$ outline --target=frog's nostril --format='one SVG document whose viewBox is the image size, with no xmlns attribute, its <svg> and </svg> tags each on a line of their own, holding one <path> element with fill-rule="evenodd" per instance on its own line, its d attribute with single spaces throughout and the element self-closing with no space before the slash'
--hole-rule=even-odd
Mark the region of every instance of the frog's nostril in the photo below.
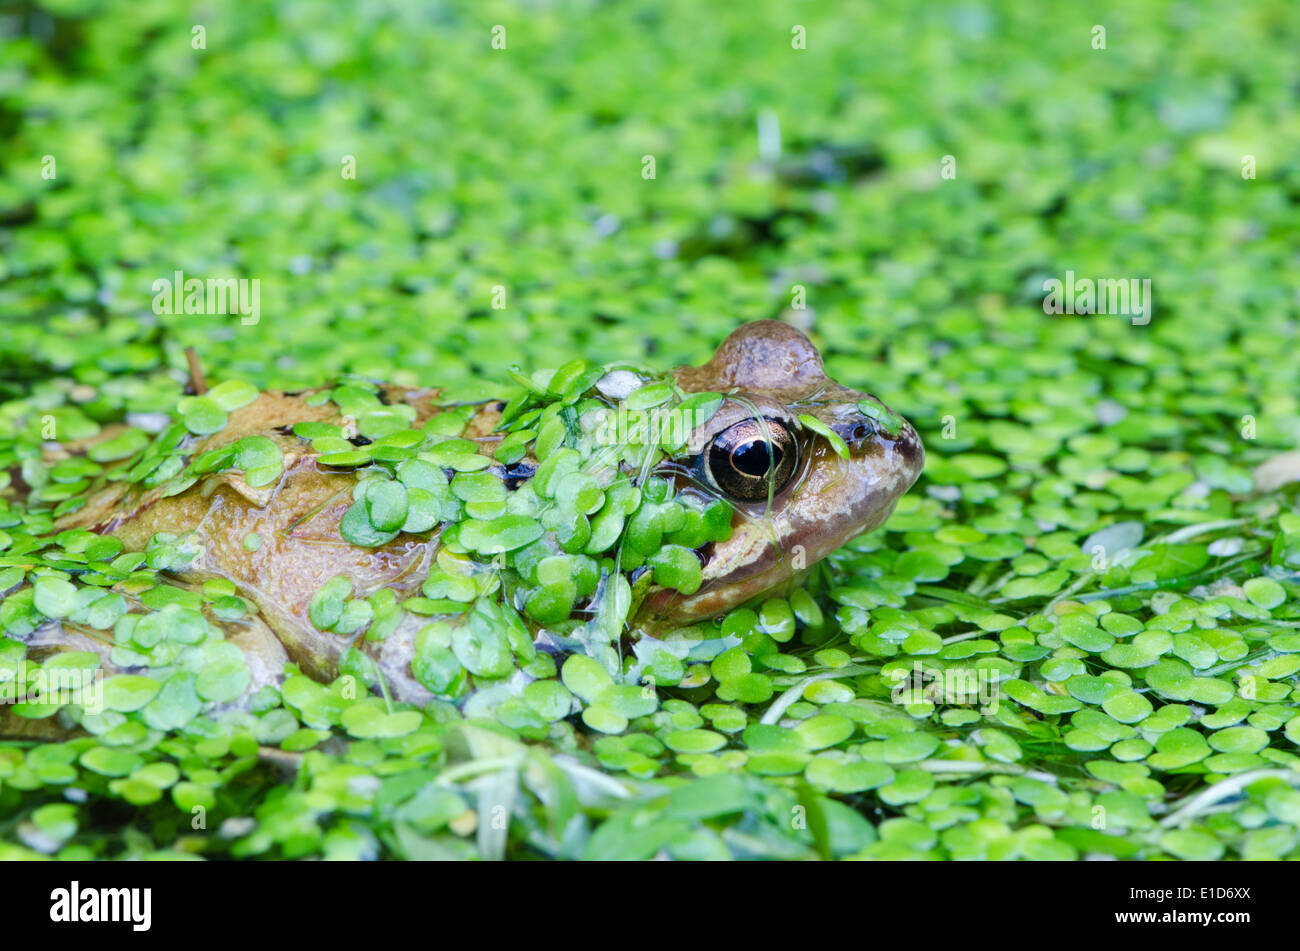
<svg viewBox="0 0 1300 951">
<path fill-rule="evenodd" d="M 859 454 L 865 451 L 867 444 L 875 434 L 875 428 L 870 420 L 863 416 L 856 415 L 849 419 L 835 423 L 831 427 L 834 432 L 844 440 L 852 453 Z"/>
</svg>

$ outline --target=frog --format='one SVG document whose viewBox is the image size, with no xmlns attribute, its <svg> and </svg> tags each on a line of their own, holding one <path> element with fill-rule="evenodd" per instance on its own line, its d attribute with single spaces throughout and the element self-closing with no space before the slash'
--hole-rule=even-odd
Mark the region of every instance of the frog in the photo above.
<svg viewBox="0 0 1300 951">
<path fill-rule="evenodd" d="M 342 675 L 360 675 L 370 690 L 398 703 L 465 702 L 482 683 L 510 693 L 537 677 L 555 676 L 554 657 L 587 652 L 619 675 L 641 639 L 657 643 L 800 583 L 819 562 L 857 536 L 881 526 L 923 470 L 925 451 L 913 426 L 873 395 L 829 379 L 820 353 L 803 331 L 783 321 L 757 320 L 736 327 L 707 362 L 658 374 L 629 364 L 593 365 L 581 360 L 551 373 L 515 376 L 525 387 L 514 399 L 449 404 L 437 389 L 354 381 L 302 392 L 212 392 L 227 417 L 215 431 L 195 432 L 175 420 L 143 451 L 98 480 L 80 504 L 52 519 L 51 530 L 63 539 L 115 538 L 124 553 L 150 552 L 156 575 L 99 569 L 91 581 L 123 597 L 127 608 L 106 631 L 73 616 L 46 618 L 32 608 L 30 629 L 13 634 L 34 664 L 60 651 L 92 656 L 103 673 L 173 675 L 199 647 L 245 664 L 235 688 L 205 699 L 208 714 L 247 709 L 265 689 L 281 690 L 289 674 L 328 684 Z M 184 645 L 139 635 L 152 611 L 190 620 Z M 78 456 L 117 434 L 111 429 L 88 443 L 48 447 L 50 465 Z M 644 433 L 622 440 L 601 436 L 629 405 Z M 36 574 L 6 594 L 30 599 Z M 483 659 L 489 639 L 499 647 L 491 662 Z"/>
</svg>

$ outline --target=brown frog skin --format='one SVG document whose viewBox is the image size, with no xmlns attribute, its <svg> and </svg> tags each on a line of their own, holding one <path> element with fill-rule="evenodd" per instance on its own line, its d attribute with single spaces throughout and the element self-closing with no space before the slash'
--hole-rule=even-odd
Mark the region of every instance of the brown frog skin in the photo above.
<svg viewBox="0 0 1300 951">
<path fill-rule="evenodd" d="M 675 370 L 676 383 L 687 392 L 718 392 L 730 397 L 717 414 L 694 433 L 689 448 L 698 454 L 728 428 L 752 419 L 755 410 L 790 431 L 798 429 L 797 415 L 812 415 L 844 440 L 850 455 L 842 459 L 823 438 L 805 430 L 795 436 L 800 445 L 799 462 L 787 486 L 768 499 L 747 503 L 730 498 L 741 514 L 730 539 L 715 545 L 704 567 L 704 586 L 688 599 L 663 591 L 647 607 L 667 618 L 685 622 L 722 613 L 797 578 L 798 574 L 853 538 L 882 524 L 922 471 L 925 453 L 918 435 L 905 420 L 894 437 L 880 430 L 856 405 L 871 395 L 839 384 L 825 376 L 821 354 L 801 331 L 774 319 L 747 323 L 729 335 L 706 365 Z"/>
<path fill-rule="evenodd" d="M 786 583 L 855 536 L 881 525 L 921 471 L 924 455 L 918 436 L 905 421 L 893 437 L 879 430 L 856 406 L 867 395 L 827 379 L 819 352 L 803 334 L 785 323 L 766 320 L 742 325 L 726 339 L 708 364 L 673 371 L 678 385 L 686 392 L 719 392 L 727 398 L 716 414 L 693 433 L 688 444 L 695 466 L 669 465 L 695 491 L 728 497 L 736 510 L 731 538 L 704 550 L 704 584 L 690 597 L 652 587 L 631 624 L 633 631 L 670 629 L 719 614 Z M 230 704 L 239 708 L 262 684 L 278 684 L 290 659 L 315 679 L 332 680 L 350 639 L 314 628 L 308 616 L 310 601 L 324 582 L 339 573 L 352 578 L 358 598 L 386 586 L 402 594 L 416 594 L 436 553 L 438 534 L 402 535 L 380 548 L 360 548 L 341 539 L 338 522 L 352 500 L 353 475 L 318 467 L 309 445 L 290 433 L 293 423 L 309 420 L 347 424 L 332 404 L 309 405 L 304 394 L 265 393 L 232 414 L 226 429 L 195 444 L 196 454 L 254 433 L 272 438 L 284 451 L 284 475 L 276 485 L 251 489 L 237 470 L 215 474 L 171 498 L 113 483 L 91 496 L 85 507 L 57 521 L 57 531 L 79 527 L 116 535 L 130 551 L 143 549 L 155 532 L 192 533 L 199 555 L 172 583 L 196 585 L 213 578 L 228 578 L 258 612 L 239 622 L 208 618 L 245 652 L 254 676 L 246 695 Z M 784 432 L 797 459 L 769 498 L 741 501 L 719 487 L 714 470 L 736 456 L 710 452 L 721 438 L 756 425 L 758 434 Z M 410 672 L 415 634 L 428 620 L 408 613 L 400 627 L 380 643 L 357 642 L 379 666 L 394 699 L 422 704 L 433 698 Z M 96 651 L 107 673 L 118 672 L 109 660 L 111 632 L 100 640 L 50 622 L 28 640 L 34 659 L 50 649 Z M 490 455 L 501 436 L 493 434 L 503 403 L 487 403 L 471 419 L 466 435 Z M 437 412 L 436 391 L 383 387 L 383 400 L 415 406 L 417 428 Z M 842 459 L 825 439 L 799 425 L 797 415 L 811 415 L 843 438 L 850 454 Z M 250 552 L 242 541 L 252 531 L 261 536 L 261 548 Z"/>
</svg>

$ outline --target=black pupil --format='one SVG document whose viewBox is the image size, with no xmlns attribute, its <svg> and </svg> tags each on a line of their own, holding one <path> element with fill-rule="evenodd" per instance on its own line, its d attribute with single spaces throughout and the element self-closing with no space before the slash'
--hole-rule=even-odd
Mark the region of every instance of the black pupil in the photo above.
<svg viewBox="0 0 1300 951">
<path fill-rule="evenodd" d="M 736 448 L 731 455 L 732 464 L 736 471 L 752 477 L 762 477 L 767 475 L 769 471 L 779 465 L 782 453 L 779 446 L 773 447 L 775 454 L 775 464 L 769 460 L 769 444 L 762 440 L 753 440 Z"/>
</svg>

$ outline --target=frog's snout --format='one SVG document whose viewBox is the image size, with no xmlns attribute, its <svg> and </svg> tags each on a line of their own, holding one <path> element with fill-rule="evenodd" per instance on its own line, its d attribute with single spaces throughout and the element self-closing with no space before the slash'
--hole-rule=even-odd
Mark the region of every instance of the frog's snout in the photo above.
<svg viewBox="0 0 1300 951">
<path fill-rule="evenodd" d="M 910 487 L 919 476 L 924 466 L 925 452 L 921 439 L 911 424 L 901 417 L 897 417 L 899 424 L 897 431 L 891 432 L 882 429 L 877 422 L 859 410 L 855 409 L 839 418 L 831 427 L 844 441 L 853 457 L 883 458 L 900 471 L 903 492 Z"/>
</svg>

